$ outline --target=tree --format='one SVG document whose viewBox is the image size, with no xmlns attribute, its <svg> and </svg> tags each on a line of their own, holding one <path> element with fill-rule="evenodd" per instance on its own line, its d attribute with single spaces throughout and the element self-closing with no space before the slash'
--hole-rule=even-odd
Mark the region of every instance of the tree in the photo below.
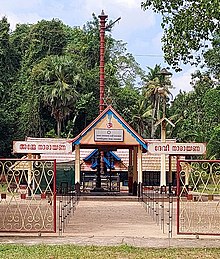
<svg viewBox="0 0 220 259">
<path fill-rule="evenodd" d="M 10 42 L 16 54 L 18 63 L 19 64 L 19 68 L 21 68 L 21 63 L 23 60 L 23 59 L 28 51 L 31 42 L 30 39 L 30 35 L 32 27 L 32 25 L 28 24 L 17 24 L 16 27 L 16 29 L 10 33 Z"/>
<path fill-rule="evenodd" d="M 207 146 L 207 156 L 213 159 L 220 159 L 220 126 L 216 126 L 213 130 L 212 134 Z"/>
<path fill-rule="evenodd" d="M 212 48 L 211 48 L 204 54 L 206 66 L 208 67 L 210 72 L 219 81 L 220 77 L 220 41 L 220 31 L 218 35 L 216 34 L 212 42 Z"/>
<path fill-rule="evenodd" d="M 130 123 L 137 131 L 141 136 L 145 138 L 149 138 L 150 134 L 150 126 L 151 116 L 152 110 L 151 112 L 151 107 L 147 106 L 144 97 L 142 99 L 140 98 L 136 104 L 132 107 L 132 119 L 130 122 Z"/>
<path fill-rule="evenodd" d="M 111 52 L 109 61 L 107 64 L 107 72 L 109 71 L 111 76 L 112 75 L 114 74 L 119 85 L 120 86 L 124 87 L 125 86 L 131 86 L 131 87 L 135 85 L 142 84 L 141 80 L 143 80 L 145 73 L 132 55 L 131 53 L 127 53 L 126 44 L 121 41 L 117 41 L 113 41 L 114 44 L 111 49 Z"/>
<path fill-rule="evenodd" d="M 52 19 L 51 21 L 42 20 L 37 23 L 32 25 L 29 32 L 28 36 L 26 39 L 29 43 L 27 51 L 25 53 L 25 62 L 27 66 L 32 66 L 40 60 L 45 57 L 49 55 L 60 55 L 63 53 L 64 49 L 67 44 L 67 40 L 66 33 L 64 29 L 64 24 L 60 20 L 56 19 Z"/>
<path fill-rule="evenodd" d="M 185 1 L 181 0 L 172 0 L 168 1 L 156 0 L 142 1 L 141 5 L 144 10 L 151 9 L 155 12 L 161 14 L 162 18 L 161 25 L 164 31 L 164 34 L 162 38 L 164 55 L 166 62 L 176 70 L 180 70 L 180 60 L 185 64 L 189 62 L 192 64 L 198 64 L 208 46 L 208 42 L 214 40 L 215 33 L 219 33 L 220 28 L 219 5 L 219 0 L 189 0 Z"/>
<path fill-rule="evenodd" d="M 176 126 L 172 133 L 172 137 L 176 138 L 180 141 L 185 142 L 195 141 L 196 142 L 204 142 L 209 143 L 216 131 L 216 127 L 218 127 L 220 120 L 219 113 L 220 115 L 219 96 L 219 90 L 215 88 L 215 84 L 209 76 L 207 72 L 200 73 L 199 71 L 193 75 L 193 79 L 192 83 L 193 89 L 190 93 L 181 92 L 177 95 L 171 106 L 169 110 L 169 114 L 176 115 Z M 214 153 L 209 152 L 209 157 Z"/>
<path fill-rule="evenodd" d="M 11 143 L 16 129 L 17 123 L 17 118 L 15 113 L 15 109 L 13 109 L 10 105 L 13 101 L 11 92 L 12 85 L 13 85 L 17 78 L 19 68 L 18 61 L 18 57 L 10 41 L 10 25 L 8 22 L 6 17 L 3 17 L 0 21 L 0 98 L 1 102 L 0 113 L 0 156 L 11 156 Z M 16 103 L 16 100 L 14 100 L 14 103 Z"/>
<path fill-rule="evenodd" d="M 207 155 L 208 157 L 212 157 L 216 159 L 220 159 L 220 101 L 219 103 L 220 97 L 220 90 L 215 88 L 212 88 L 205 93 L 204 100 L 204 108 L 207 131 Z"/>
<path fill-rule="evenodd" d="M 61 21 L 54 19 L 50 21 L 41 20 L 36 24 L 23 24 L 17 25 L 15 30 L 10 33 L 10 42 L 16 54 L 18 65 L 18 69 L 16 81 L 10 86 L 8 95 L 9 99 L 8 106 L 9 104 L 11 110 L 15 113 L 16 124 L 14 138 L 20 139 L 28 135 L 38 137 L 43 137 L 47 131 L 49 131 L 55 122 L 51 119 L 50 112 L 43 106 L 42 97 L 39 89 L 36 85 L 32 76 L 32 69 L 36 64 L 40 63 L 42 59 L 50 55 L 62 55 L 62 54 L 67 43 L 67 39 L 65 30 L 65 26 Z"/>
<path fill-rule="evenodd" d="M 49 56 L 44 58 L 41 62 L 34 67 L 32 71 L 32 75 L 40 90 L 46 105 L 47 105 L 51 108 L 51 112 L 55 119 L 57 123 L 57 134 L 60 138 L 61 134 L 61 126 L 63 121 L 70 113 L 74 108 L 78 94 L 76 90 L 76 87 L 80 79 L 79 74 L 71 58 L 67 56 Z"/>
<path fill-rule="evenodd" d="M 22 139 L 26 136 L 42 137 L 49 136 L 57 126 L 57 133 L 63 137 L 72 137 L 79 133 L 98 115 L 99 96 L 99 21 L 93 14 L 93 20 L 89 22 L 82 28 L 66 26 L 60 21 L 56 19 L 49 21 L 42 20 L 35 24 L 18 24 L 13 32 L 9 31 L 9 25 L 5 18 L 0 25 L 0 56 L 1 60 L 0 91 L 2 96 L 0 128 L 2 132 L 2 137 L 9 139 Z M 131 54 L 127 53 L 126 44 L 112 38 L 109 30 L 105 38 L 105 76 L 106 106 L 108 102 L 107 98 L 112 98 L 114 107 L 130 122 L 134 113 L 134 106 L 139 103 L 140 94 L 139 83 L 144 73 Z M 11 131 L 5 132 L 6 126 L 10 127 Z M 10 153 L 10 146 L 9 149 L 4 153 Z"/>
<path fill-rule="evenodd" d="M 0 109 L 0 133 L 1 131 L 0 140 L 0 157 L 10 157 L 11 155 L 11 146 L 13 139 L 15 128 L 16 126 L 14 120 L 13 113 L 1 108 Z"/>
<path fill-rule="evenodd" d="M 171 82 L 168 78 L 161 75 L 161 69 L 160 65 L 156 65 L 153 69 L 148 67 L 149 71 L 145 79 L 145 84 L 143 88 L 142 87 L 143 94 L 148 101 L 149 99 L 149 105 L 151 105 L 152 114 L 151 123 L 151 135 L 150 133 L 151 138 L 155 138 L 156 127 L 155 124 L 161 117 L 161 113 L 165 113 L 166 103 L 169 99 L 169 95 L 171 95 L 170 88 L 172 88 L 171 83 Z"/>
<path fill-rule="evenodd" d="M 137 99 L 136 99 L 139 94 L 135 87 L 143 76 L 144 72 L 131 54 L 127 53 L 126 44 L 121 41 L 118 41 L 112 38 L 110 31 L 106 31 L 105 38 L 105 105 L 107 105 L 107 98 L 112 98 L 112 104 L 129 122 L 131 119 L 131 107 L 136 103 Z M 78 120 L 77 119 L 78 130 L 82 130 L 86 124 L 90 122 L 98 115 L 99 97 L 99 47 L 100 43 L 99 26 L 99 19 L 93 14 L 93 20 L 86 23 L 83 29 L 78 28 L 68 29 L 67 33 L 70 40 L 67 46 L 67 51 L 75 62 L 83 68 L 83 76 L 82 74 L 84 85 L 77 91 L 81 94 L 84 93 L 92 94 L 93 102 L 88 102 L 87 105 L 88 109 L 84 114 L 81 109 Z M 127 109 L 123 107 L 127 104 Z"/>
<path fill-rule="evenodd" d="M 8 100 L 8 94 L 9 86 L 13 83 L 16 78 L 17 72 L 18 71 L 17 56 L 10 42 L 10 36 L 9 31 L 10 25 L 8 22 L 6 17 L 3 17 L 0 21 L 0 72 L 1 70 L 0 77 L 0 93 L 1 101 L 4 100 L 4 101 Z"/>
</svg>

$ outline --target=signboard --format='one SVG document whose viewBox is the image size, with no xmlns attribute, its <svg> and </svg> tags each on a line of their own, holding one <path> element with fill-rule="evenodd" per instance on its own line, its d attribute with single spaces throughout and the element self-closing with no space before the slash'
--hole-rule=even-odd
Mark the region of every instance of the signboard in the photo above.
<svg viewBox="0 0 220 259">
<path fill-rule="evenodd" d="M 123 129 L 95 129 L 94 134 L 94 140 L 97 142 L 123 142 L 124 140 L 124 133 Z"/>
<path fill-rule="evenodd" d="M 201 155 L 205 153 L 206 151 L 206 144 L 204 143 L 183 143 L 161 142 L 152 142 L 148 143 L 148 149 L 149 153 L 156 154 L 165 154 L 170 155 L 168 154 L 175 155 Z"/>
<path fill-rule="evenodd" d="M 34 154 L 53 153 L 65 154 L 73 152 L 72 151 L 72 143 L 66 142 L 54 142 L 50 141 L 46 142 L 46 141 L 41 142 L 37 141 L 13 141 L 13 152 L 16 153 L 27 153 Z"/>
</svg>

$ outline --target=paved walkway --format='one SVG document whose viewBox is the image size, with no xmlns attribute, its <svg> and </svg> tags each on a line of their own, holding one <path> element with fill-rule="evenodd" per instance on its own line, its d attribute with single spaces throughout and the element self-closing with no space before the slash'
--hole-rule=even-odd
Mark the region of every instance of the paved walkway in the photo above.
<svg viewBox="0 0 220 259">
<path fill-rule="evenodd" d="M 111 201 L 80 201 L 77 209 L 74 216 L 70 222 L 69 221 L 68 227 L 65 231 L 66 235 L 83 236 L 106 237 L 112 236 L 113 237 L 136 237 L 140 238 L 161 237 L 165 238 L 168 236 L 162 233 L 160 227 L 156 225 L 152 218 L 148 215 L 140 203 L 136 202 L 122 201 Z"/>
<path fill-rule="evenodd" d="M 114 245 L 127 244 L 140 247 L 220 247 L 220 237 L 207 236 L 203 237 L 187 236 L 177 236 L 174 232 L 172 238 L 169 238 L 167 226 L 165 225 L 164 234 L 160 224 L 153 220 L 152 216 L 147 213 L 141 203 L 126 201 L 98 201 L 80 201 L 74 215 L 66 227 L 64 233 L 60 237 L 58 233 L 54 234 L 43 234 L 42 236 L 22 234 L 16 235 L 4 235 L 0 236 L 0 243 L 18 243 L 31 245 L 32 244 L 65 244 L 88 245 Z M 172 231 L 176 232 L 175 227 Z"/>
</svg>

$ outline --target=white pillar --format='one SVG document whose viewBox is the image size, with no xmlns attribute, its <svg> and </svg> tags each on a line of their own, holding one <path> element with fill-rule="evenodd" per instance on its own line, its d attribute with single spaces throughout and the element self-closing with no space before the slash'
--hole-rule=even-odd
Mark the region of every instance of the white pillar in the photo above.
<svg viewBox="0 0 220 259">
<path fill-rule="evenodd" d="M 77 182 L 80 183 L 80 145 L 75 145 L 75 185 Z"/>
<path fill-rule="evenodd" d="M 191 169 L 190 164 L 186 162 L 185 165 L 187 166 L 183 169 L 185 169 L 185 185 L 188 186 L 189 184 L 189 179 L 191 171 Z"/>
<path fill-rule="evenodd" d="M 161 169 L 160 182 L 160 186 L 166 186 L 166 159 L 165 154 L 162 154 L 161 157 Z"/>
<path fill-rule="evenodd" d="M 166 186 L 166 158 L 165 154 L 161 154 L 161 164 L 160 181 L 160 186 Z M 161 142 L 166 142 L 166 122 L 164 119 L 161 124 Z"/>
<path fill-rule="evenodd" d="M 32 161 L 29 161 L 28 164 L 28 168 L 27 183 L 30 188 L 32 177 L 31 173 L 33 169 L 33 166 Z M 28 159 L 32 160 L 30 159 L 32 159 L 32 154 L 28 154 Z"/>
<path fill-rule="evenodd" d="M 137 157 L 138 155 L 137 161 L 138 159 L 137 164 L 138 178 L 138 183 L 142 183 L 143 179 L 142 181 L 142 151 L 141 146 L 138 146 L 138 152 Z"/>
</svg>

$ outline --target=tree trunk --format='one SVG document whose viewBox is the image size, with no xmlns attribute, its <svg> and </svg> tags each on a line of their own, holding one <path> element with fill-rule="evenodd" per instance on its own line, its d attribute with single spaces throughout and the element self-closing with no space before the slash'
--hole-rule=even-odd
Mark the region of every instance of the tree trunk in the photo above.
<svg viewBox="0 0 220 259">
<path fill-rule="evenodd" d="M 61 135 L 61 120 L 58 120 L 57 123 L 57 134 L 59 138 Z"/>
<path fill-rule="evenodd" d="M 154 106 L 153 105 L 152 116 L 151 131 L 151 138 L 153 139 L 155 136 L 155 130 L 156 132 L 155 125 L 155 119 L 158 119 L 156 118 L 155 118 L 157 113 L 158 107 L 158 99 L 159 98 L 155 97 Z"/>
<path fill-rule="evenodd" d="M 70 136 L 71 132 L 72 132 L 75 125 L 75 122 L 78 115 L 78 112 L 76 112 L 72 121 L 72 127 L 69 131 L 67 137 L 68 139 Z"/>
</svg>

